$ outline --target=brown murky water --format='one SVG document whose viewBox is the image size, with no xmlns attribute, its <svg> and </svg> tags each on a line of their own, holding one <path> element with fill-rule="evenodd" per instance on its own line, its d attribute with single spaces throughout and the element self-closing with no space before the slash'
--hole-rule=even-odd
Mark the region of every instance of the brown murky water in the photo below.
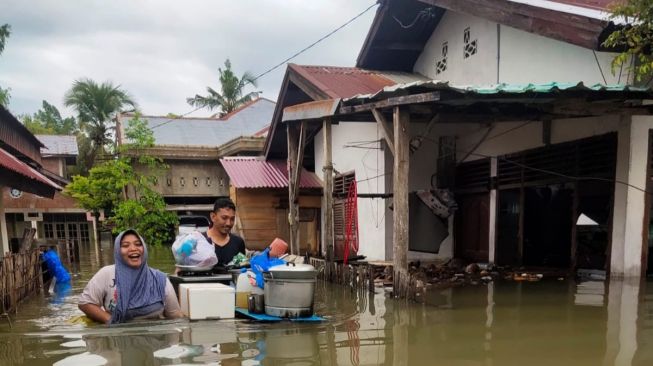
<svg viewBox="0 0 653 366">
<path fill-rule="evenodd" d="M 89 247 L 81 257 L 88 259 L 77 268 L 71 293 L 66 296 L 36 297 L 21 305 L 11 329 L 5 319 L 0 318 L 0 365 L 157 365 L 180 364 L 241 365 L 527 365 L 653 365 L 653 283 L 544 281 L 533 283 L 502 282 L 437 291 L 428 295 L 428 306 L 389 299 L 380 288 L 376 294 L 356 292 L 344 287 L 320 283 L 316 291 L 316 312 L 328 320 L 322 323 L 304 324 L 284 322 L 272 324 L 262 324 L 239 320 L 207 321 L 167 321 L 132 324 L 113 328 L 72 325 L 66 322 L 77 314 L 76 298 L 90 277 L 103 264 L 110 263 L 111 251 L 106 249 L 98 255 Z M 167 248 L 150 250 L 150 264 L 165 271 L 172 270 L 172 259 Z"/>
</svg>

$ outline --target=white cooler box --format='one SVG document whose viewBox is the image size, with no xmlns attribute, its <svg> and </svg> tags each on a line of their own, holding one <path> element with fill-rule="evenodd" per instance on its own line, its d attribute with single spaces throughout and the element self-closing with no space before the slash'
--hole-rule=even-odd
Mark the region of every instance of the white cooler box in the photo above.
<svg viewBox="0 0 653 366">
<path fill-rule="evenodd" d="M 182 312 L 192 320 L 203 319 L 229 319 L 235 317 L 235 289 L 229 286 L 218 283 L 187 283 L 179 285 L 179 290 L 180 304 Z"/>
</svg>

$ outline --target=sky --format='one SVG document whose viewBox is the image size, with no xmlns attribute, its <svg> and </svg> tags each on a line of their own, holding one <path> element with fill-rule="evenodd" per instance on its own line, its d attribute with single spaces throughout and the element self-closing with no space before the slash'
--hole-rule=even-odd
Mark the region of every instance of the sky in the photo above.
<svg viewBox="0 0 653 366">
<path fill-rule="evenodd" d="M 90 78 L 98 82 L 110 81 L 130 93 L 144 115 L 185 114 L 195 109 L 186 103 L 186 98 L 204 93 L 208 85 L 219 91 L 218 69 L 228 57 L 236 74 L 240 76 L 247 71 L 257 76 L 329 33 L 374 4 L 375 0 L 61 0 L 2 0 L 0 24 L 11 24 L 11 33 L 0 59 L 0 87 L 11 89 L 10 110 L 17 115 L 35 113 L 40 107 L 43 99 L 54 105 L 66 116 L 74 115 L 74 111 L 63 106 L 64 95 L 76 79 Z M 344 66 L 353 66 L 376 11 L 376 6 L 355 21 L 291 61 L 298 64 Z M 262 91 L 261 96 L 276 101 L 286 67 L 283 66 L 260 78 L 257 86 L 246 91 Z M 214 113 L 202 109 L 189 116 L 207 116 Z"/>
</svg>

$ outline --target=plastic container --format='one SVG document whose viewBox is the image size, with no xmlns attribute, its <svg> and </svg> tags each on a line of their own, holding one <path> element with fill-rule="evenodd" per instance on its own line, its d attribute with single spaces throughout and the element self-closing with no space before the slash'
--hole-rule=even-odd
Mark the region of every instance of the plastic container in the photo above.
<svg viewBox="0 0 653 366">
<path fill-rule="evenodd" d="M 218 283 L 187 283 L 179 285 L 181 312 L 192 320 L 205 319 L 229 319 L 234 318 L 234 289 L 229 286 Z"/>
<path fill-rule="evenodd" d="M 236 284 L 236 307 L 247 309 L 248 307 L 248 296 L 252 293 L 253 287 L 250 281 L 250 277 L 253 277 L 253 274 L 245 269 L 244 268 L 238 277 Z"/>
</svg>

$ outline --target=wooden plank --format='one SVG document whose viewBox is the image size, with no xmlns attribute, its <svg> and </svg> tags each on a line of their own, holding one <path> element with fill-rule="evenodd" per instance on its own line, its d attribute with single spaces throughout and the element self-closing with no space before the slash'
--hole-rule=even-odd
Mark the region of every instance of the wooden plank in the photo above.
<svg viewBox="0 0 653 366">
<path fill-rule="evenodd" d="M 434 91 L 418 94 L 388 98 L 381 101 L 359 105 L 349 106 L 341 106 L 339 113 L 342 114 L 351 114 L 378 109 L 413 104 L 432 102 L 440 100 L 440 91 Z"/>
<path fill-rule="evenodd" d="M 288 191 L 289 213 L 288 221 L 290 228 L 290 248 L 291 254 L 299 255 L 299 233 L 298 218 L 299 208 L 297 202 L 295 201 L 297 188 L 296 185 L 296 181 L 293 177 L 295 176 L 294 170 L 297 169 L 297 162 L 299 146 L 299 132 L 295 125 L 288 123 L 287 128 L 288 164 L 288 172 L 289 180 Z"/>
<path fill-rule="evenodd" d="M 381 112 L 377 109 L 372 109 L 372 113 L 381 129 L 384 138 L 392 155 L 394 156 L 394 139 L 391 125 L 390 125 Z"/>
<path fill-rule="evenodd" d="M 407 289 L 408 269 L 408 263 L 407 259 L 409 238 L 409 220 L 408 216 L 409 208 L 408 180 L 409 172 L 409 161 L 410 157 L 409 142 L 410 137 L 409 130 L 410 117 L 408 112 L 399 107 L 395 107 L 393 116 L 394 122 L 394 144 L 395 148 L 393 178 L 393 258 L 395 290 L 395 294 L 404 297 Z"/>
<path fill-rule="evenodd" d="M 332 150 L 331 121 L 326 118 L 323 122 L 323 156 L 324 162 L 323 173 L 324 189 L 323 193 L 324 221 L 324 244 L 326 248 L 326 257 L 329 265 L 326 269 L 330 269 L 334 256 L 334 228 L 333 195 L 333 187 L 334 181 L 332 159 Z"/>
</svg>

